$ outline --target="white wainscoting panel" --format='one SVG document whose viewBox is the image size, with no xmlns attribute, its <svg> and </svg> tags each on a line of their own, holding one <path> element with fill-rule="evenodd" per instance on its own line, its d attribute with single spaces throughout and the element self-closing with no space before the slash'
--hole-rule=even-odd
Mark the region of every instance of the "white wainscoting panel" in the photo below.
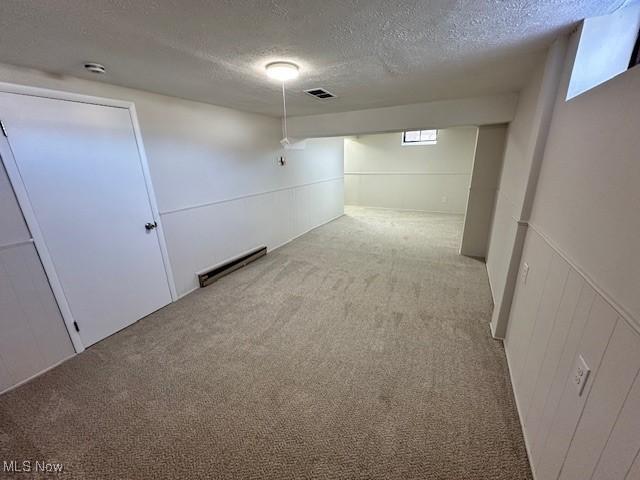
<svg viewBox="0 0 640 480">
<path fill-rule="evenodd" d="M 162 214 L 166 238 L 178 294 L 185 295 L 198 287 L 196 273 L 239 256 L 257 247 L 266 246 L 270 251 L 313 229 L 343 214 L 343 177 L 338 177 L 301 185 L 179 210 Z"/>
<path fill-rule="evenodd" d="M 33 243 L 26 243 L 0 249 L 0 346 L 0 392 L 20 383 L 71 356 L 74 352 L 60 313 Z"/>
<path fill-rule="evenodd" d="M 555 249 L 535 227 L 530 226 L 527 233 L 505 344 L 514 391 L 533 470 L 536 480 L 626 480 L 638 478 L 640 447 L 640 335 L 634 322 L 630 321 L 581 274 L 579 268 Z M 591 369 L 589 379 L 581 396 L 573 384 L 572 374 L 577 356 L 581 354 Z M 525 284 L 522 272 L 523 263 L 529 264 L 529 273 Z"/>
<path fill-rule="evenodd" d="M 4 168 L 4 164 L 0 160 L 0 393 L 21 383 L 73 355 L 74 351 L 64 323 L 43 268 Z"/>
<path fill-rule="evenodd" d="M 636 375 L 635 381 L 623 406 L 599 461 L 592 480 L 607 480 L 611 478 L 625 478 L 629 465 L 633 463 L 635 457 L 639 456 L 640 450 L 640 408 L 640 376 Z M 635 475 L 626 477 L 630 479 L 640 478 L 640 469 Z M 640 345 L 635 344 L 636 352 L 640 352 Z"/>
<path fill-rule="evenodd" d="M 608 345 L 598 373 L 593 379 L 593 385 L 581 419 L 577 427 L 561 472 L 560 479 L 590 478 L 600 460 L 612 430 L 640 368 L 640 338 L 625 321 L 619 320 Z M 630 465 L 632 458 L 627 458 L 627 465 Z M 640 437 L 640 429 L 635 434 Z M 640 417 L 640 412 L 635 413 Z"/>
<path fill-rule="evenodd" d="M 640 478 L 640 454 L 637 454 L 633 464 L 629 470 L 626 477 L 625 476 L 625 480 L 635 480 L 639 478 Z"/>
<path fill-rule="evenodd" d="M 537 315 L 537 310 L 543 293 L 551 258 L 551 252 L 539 242 L 530 241 L 528 237 L 524 245 L 523 258 L 523 263 L 529 258 L 536 258 L 536 265 L 529 263 L 530 269 L 525 282 L 520 274 L 520 282 L 515 292 L 513 301 L 511 318 L 517 318 L 517 321 L 510 321 L 505 340 L 505 348 L 509 357 L 509 364 L 512 376 L 515 385 L 519 384 L 521 374 L 526 352 L 528 348 L 528 342 L 532 335 Z"/>
<path fill-rule="evenodd" d="M 543 356 L 542 360 L 537 362 L 540 366 L 535 382 L 531 382 L 532 392 L 530 396 L 529 406 L 524 415 L 525 422 L 530 425 L 529 436 L 532 443 L 532 447 L 536 445 L 539 430 L 543 422 L 544 409 L 557 371 L 560 363 L 563 351 L 567 343 L 567 339 L 572 323 L 572 317 L 581 298 L 581 294 L 585 290 L 580 276 L 575 272 L 571 270 L 568 275 L 561 301 L 554 319 L 553 328 L 548 330 L 549 336 L 546 349 L 531 350 L 532 353 L 538 354 L 542 351 Z M 588 303 L 590 306 L 593 297 L 589 297 Z M 581 318 L 586 318 L 586 315 L 581 315 Z M 566 371 L 563 378 L 566 378 Z M 548 425 L 544 428 L 548 429 Z"/>
<path fill-rule="evenodd" d="M 564 260 L 551 262 L 546 279 L 542 296 L 537 312 L 531 337 L 526 347 L 521 353 L 524 358 L 520 374 L 516 380 L 521 399 L 520 406 L 525 415 L 528 411 L 535 387 L 549 343 L 550 337 L 562 298 L 569 271 L 569 266 Z"/>
</svg>

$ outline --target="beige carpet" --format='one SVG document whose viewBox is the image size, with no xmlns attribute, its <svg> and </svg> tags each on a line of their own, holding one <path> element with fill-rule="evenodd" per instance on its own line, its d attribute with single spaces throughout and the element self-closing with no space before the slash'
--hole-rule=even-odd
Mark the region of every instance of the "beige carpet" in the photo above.
<svg viewBox="0 0 640 480">
<path fill-rule="evenodd" d="M 105 479 L 203 478 L 228 479 L 531 479 L 510 385 L 503 347 L 489 335 L 491 298 L 483 263 L 456 255 L 462 220 L 459 216 L 351 208 L 346 216 L 311 232 L 245 268 L 153 314 L 26 385 L 0 397 L 0 460 L 23 459 L 63 462 L 66 478 Z"/>
</svg>

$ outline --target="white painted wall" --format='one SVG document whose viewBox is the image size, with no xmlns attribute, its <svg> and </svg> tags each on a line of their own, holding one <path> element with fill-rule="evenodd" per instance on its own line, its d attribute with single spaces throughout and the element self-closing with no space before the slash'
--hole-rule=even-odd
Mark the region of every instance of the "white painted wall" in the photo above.
<svg viewBox="0 0 640 480">
<path fill-rule="evenodd" d="M 627 311 L 629 317 L 640 320 L 640 256 L 636 253 L 640 236 L 640 216 L 637 211 L 640 204 L 640 190 L 638 186 L 640 175 L 638 124 L 640 120 L 640 68 L 636 67 L 568 102 L 560 98 L 557 101 L 530 221 L 537 226 L 611 297 L 619 307 Z M 563 81 L 566 86 L 568 70 Z"/>
<path fill-rule="evenodd" d="M 508 284 L 514 281 L 514 273 L 519 263 L 518 252 L 522 247 L 524 236 L 524 230 L 518 223 L 521 219 L 521 215 L 529 172 L 533 158 L 533 131 L 535 130 L 536 114 L 544 70 L 544 66 L 540 66 L 533 74 L 528 84 L 520 95 L 514 120 L 509 124 L 501 175 L 497 192 L 490 234 L 486 265 L 494 303 L 492 326 L 494 334 L 502 338 L 506 330 L 505 318 L 508 318 L 509 305 L 501 304 L 504 297 L 508 303 L 514 290 L 508 288 Z M 499 323 L 503 324 L 503 328 L 495 329 Z"/>
<path fill-rule="evenodd" d="M 558 89 L 559 78 L 565 62 L 566 38 L 559 38 L 548 51 L 545 63 L 535 70 L 527 86 L 520 94 L 514 119 L 509 126 L 501 174 L 496 199 L 489 240 L 487 259 L 487 269 L 494 302 L 494 309 L 491 324 L 492 332 L 496 337 L 503 338 L 506 330 L 526 228 L 533 196 L 535 191 L 539 168 L 542 159 L 551 117 Z"/>
<path fill-rule="evenodd" d="M 497 189 L 503 160 L 507 125 L 493 125 L 491 126 L 481 126 L 478 131 L 469 190 L 465 212 L 465 216 L 460 253 L 472 257 L 485 258 L 487 254 L 489 236 Z"/>
<path fill-rule="evenodd" d="M 287 128 L 290 138 L 301 138 L 354 135 L 393 132 L 403 130 L 489 125 L 510 122 L 514 117 L 517 101 L 517 94 L 505 94 L 492 96 L 439 101 L 328 114 L 292 117 Z"/>
<path fill-rule="evenodd" d="M 195 270 L 187 273 L 182 264 L 184 258 L 191 258 L 190 268 L 202 269 L 221 260 L 217 255 L 213 259 L 205 256 L 211 249 L 204 246 L 217 242 L 231 244 L 238 243 L 233 232 L 217 228 L 214 241 L 206 225 L 215 225 L 217 220 L 225 217 L 218 205 L 219 217 L 203 214 L 205 222 L 177 222 L 177 217 L 192 218 L 194 209 L 210 209 L 212 204 L 228 206 L 230 212 L 235 210 L 238 201 L 245 197 L 261 196 L 263 201 L 270 196 L 270 201 L 282 195 L 280 191 L 305 189 L 320 195 L 321 187 L 311 188 L 309 184 L 334 183 L 332 193 L 342 196 L 343 156 L 342 141 L 337 139 L 321 139 L 308 142 L 305 150 L 286 152 L 290 160 L 285 167 L 277 166 L 277 160 L 282 152 L 280 148 L 281 126 L 279 119 L 110 85 L 73 78 L 52 76 L 36 71 L 0 64 L 0 81 L 76 92 L 135 102 L 161 216 L 167 219 L 166 232 L 169 250 L 179 295 L 195 287 Z M 326 214 L 306 222 L 283 226 L 298 218 L 291 210 L 279 208 L 260 211 L 260 219 L 267 215 L 267 222 L 278 234 L 253 229 L 256 219 L 253 211 L 244 209 L 236 220 L 253 235 L 250 244 L 266 244 L 272 248 L 305 231 L 310 224 L 318 225 L 327 220 Z M 341 202 L 325 196 L 328 191 L 322 190 L 323 196 L 312 201 L 331 206 L 332 217 L 342 214 Z M 243 253 L 243 247 L 225 249 L 231 257 Z M 176 222 L 180 225 L 180 232 L 171 231 Z M 202 251 L 203 256 L 194 258 L 194 250 Z"/>
<path fill-rule="evenodd" d="M 5 390 L 56 364 L 73 355 L 74 351 L 43 269 L 5 171 L 4 167 L 0 162 L 0 379 L 0 392 Z"/>
<path fill-rule="evenodd" d="M 439 130 L 437 143 L 433 145 L 421 145 L 403 146 L 401 132 L 345 138 L 344 158 L 345 170 L 345 204 L 363 206 L 463 214 L 465 210 L 476 142 L 477 127 L 462 127 Z"/>
<path fill-rule="evenodd" d="M 630 480 L 638 477 L 626 475 L 640 449 L 640 375 L 640 334 L 598 291 L 598 287 L 591 282 L 534 227 L 529 227 L 522 258 L 531 267 L 526 283 L 518 282 L 505 345 L 515 395 L 536 480 L 573 479 Z M 572 373 L 577 355 L 582 355 L 591 369 L 590 378 L 581 397 L 572 382 Z"/>
<path fill-rule="evenodd" d="M 637 326 L 622 315 L 600 291 L 600 287 L 591 281 L 535 227 L 529 227 L 521 260 L 531 267 L 526 283 L 519 282 L 516 289 L 505 345 L 515 395 L 536 480 L 569 479 L 631 480 L 638 477 L 627 474 L 640 450 L 640 337 Z M 582 355 L 592 371 L 584 392 L 580 397 L 572 382 L 572 373 L 577 355 Z"/>
<path fill-rule="evenodd" d="M 284 168 L 276 164 L 280 154 L 281 123 L 279 119 L 73 78 L 53 76 L 39 72 L 0 64 L 0 81 L 131 101 L 135 103 L 162 220 L 178 294 L 185 294 L 197 287 L 195 272 L 242 254 L 252 247 L 264 245 L 271 249 L 343 213 L 343 140 L 328 138 L 307 141 L 306 149 L 286 152 L 288 162 Z M 0 231 L 6 231 L 5 222 L 16 222 L 11 216 L 0 215 Z M 3 327 L 19 323 L 21 318 L 10 314 Z M 50 321 L 65 335 L 64 327 L 56 316 Z M 39 363 L 32 375 L 43 369 Z M 33 302 L 42 301 L 38 293 Z M 0 239 L 0 245 L 12 241 Z M 9 382 L 15 384 L 17 377 Z"/>
<path fill-rule="evenodd" d="M 573 34 L 566 59 L 535 191 L 522 259 L 530 268 L 526 281 L 520 276 L 516 285 L 505 343 L 515 394 L 536 479 L 584 479 L 629 480 L 638 478 L 640 450 L 640 325 L 640 258 L 637 253 L 640 228 L 638 180 L 640 176 L 638 124 L 640 120 L 640 68 L 634 68 L 570 100 L 565 100 L 579 35 Z M 572 371 L 577 355 L 582 355 L 592 370 L 591 377 L 582 396 L 578 396 L 572 382 Z"/>
<path fill-rule="evenodd" d="M 307 139 L 305 150 L 290 150 L 286 152 L 287 167 L 268 166 L 281 169 L 290 177 L 290 185 L 268 190 L 257 190 L 246 195 L 224 197 L 173 209 L 166 209 L 162 215 L 173 270 L 179 292 L 187 292 L 198 287 L 194 272 L 220 264 L 247 251 L 265 245 L 271 250 L 314 228 L 343 214 L 343 138 Z"/>
</svg>

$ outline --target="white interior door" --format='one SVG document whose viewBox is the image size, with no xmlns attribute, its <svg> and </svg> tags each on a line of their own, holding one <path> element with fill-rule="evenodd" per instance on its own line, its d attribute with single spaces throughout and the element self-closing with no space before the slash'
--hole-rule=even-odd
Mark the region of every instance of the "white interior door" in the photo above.
<svg viewBox="0 0 640 480">
<path fill-rule="evenodd" d="M 146 230 L 145 225 L 154 221 L 129 109 L 0 92 L 0 115 L 8 135 L 8 142 L 54 268 L 85 347 L 102 339 L 169 303 L 171 296 L 156 229 Z"/>
</svg>

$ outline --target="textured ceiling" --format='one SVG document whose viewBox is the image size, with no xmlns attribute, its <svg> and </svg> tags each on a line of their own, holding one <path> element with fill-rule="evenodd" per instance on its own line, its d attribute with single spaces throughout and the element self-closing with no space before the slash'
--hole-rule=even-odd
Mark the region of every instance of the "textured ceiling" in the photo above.
<svg viewBox="0 0 640 480">
<path fill-rule="evenodd" d="M 607 13 L 624 4 L 626 0 L 539 0 L 517 1 L 481 0 L 404 0 L 140 0 L 1 0 L 0 5 L 0 62 L 41 69 L 255 112 L 279 115 L 281 110 L 279 86 L 266 78 L 263 67 L 267 62 L 279 59 L 293 60 L 301 65 L 301 77 L 289 86 L 288 109 L 290 114 L 324 113 L 498 93 L 518 90 L 555 37 L 585 17 Z M 303 95 L 304 88 L 324 87 L 339 97 L 325 102 Z M 81 69 L 86 60 L 106 64 L 108 74 L 97 78 Z"/>
</svg>

